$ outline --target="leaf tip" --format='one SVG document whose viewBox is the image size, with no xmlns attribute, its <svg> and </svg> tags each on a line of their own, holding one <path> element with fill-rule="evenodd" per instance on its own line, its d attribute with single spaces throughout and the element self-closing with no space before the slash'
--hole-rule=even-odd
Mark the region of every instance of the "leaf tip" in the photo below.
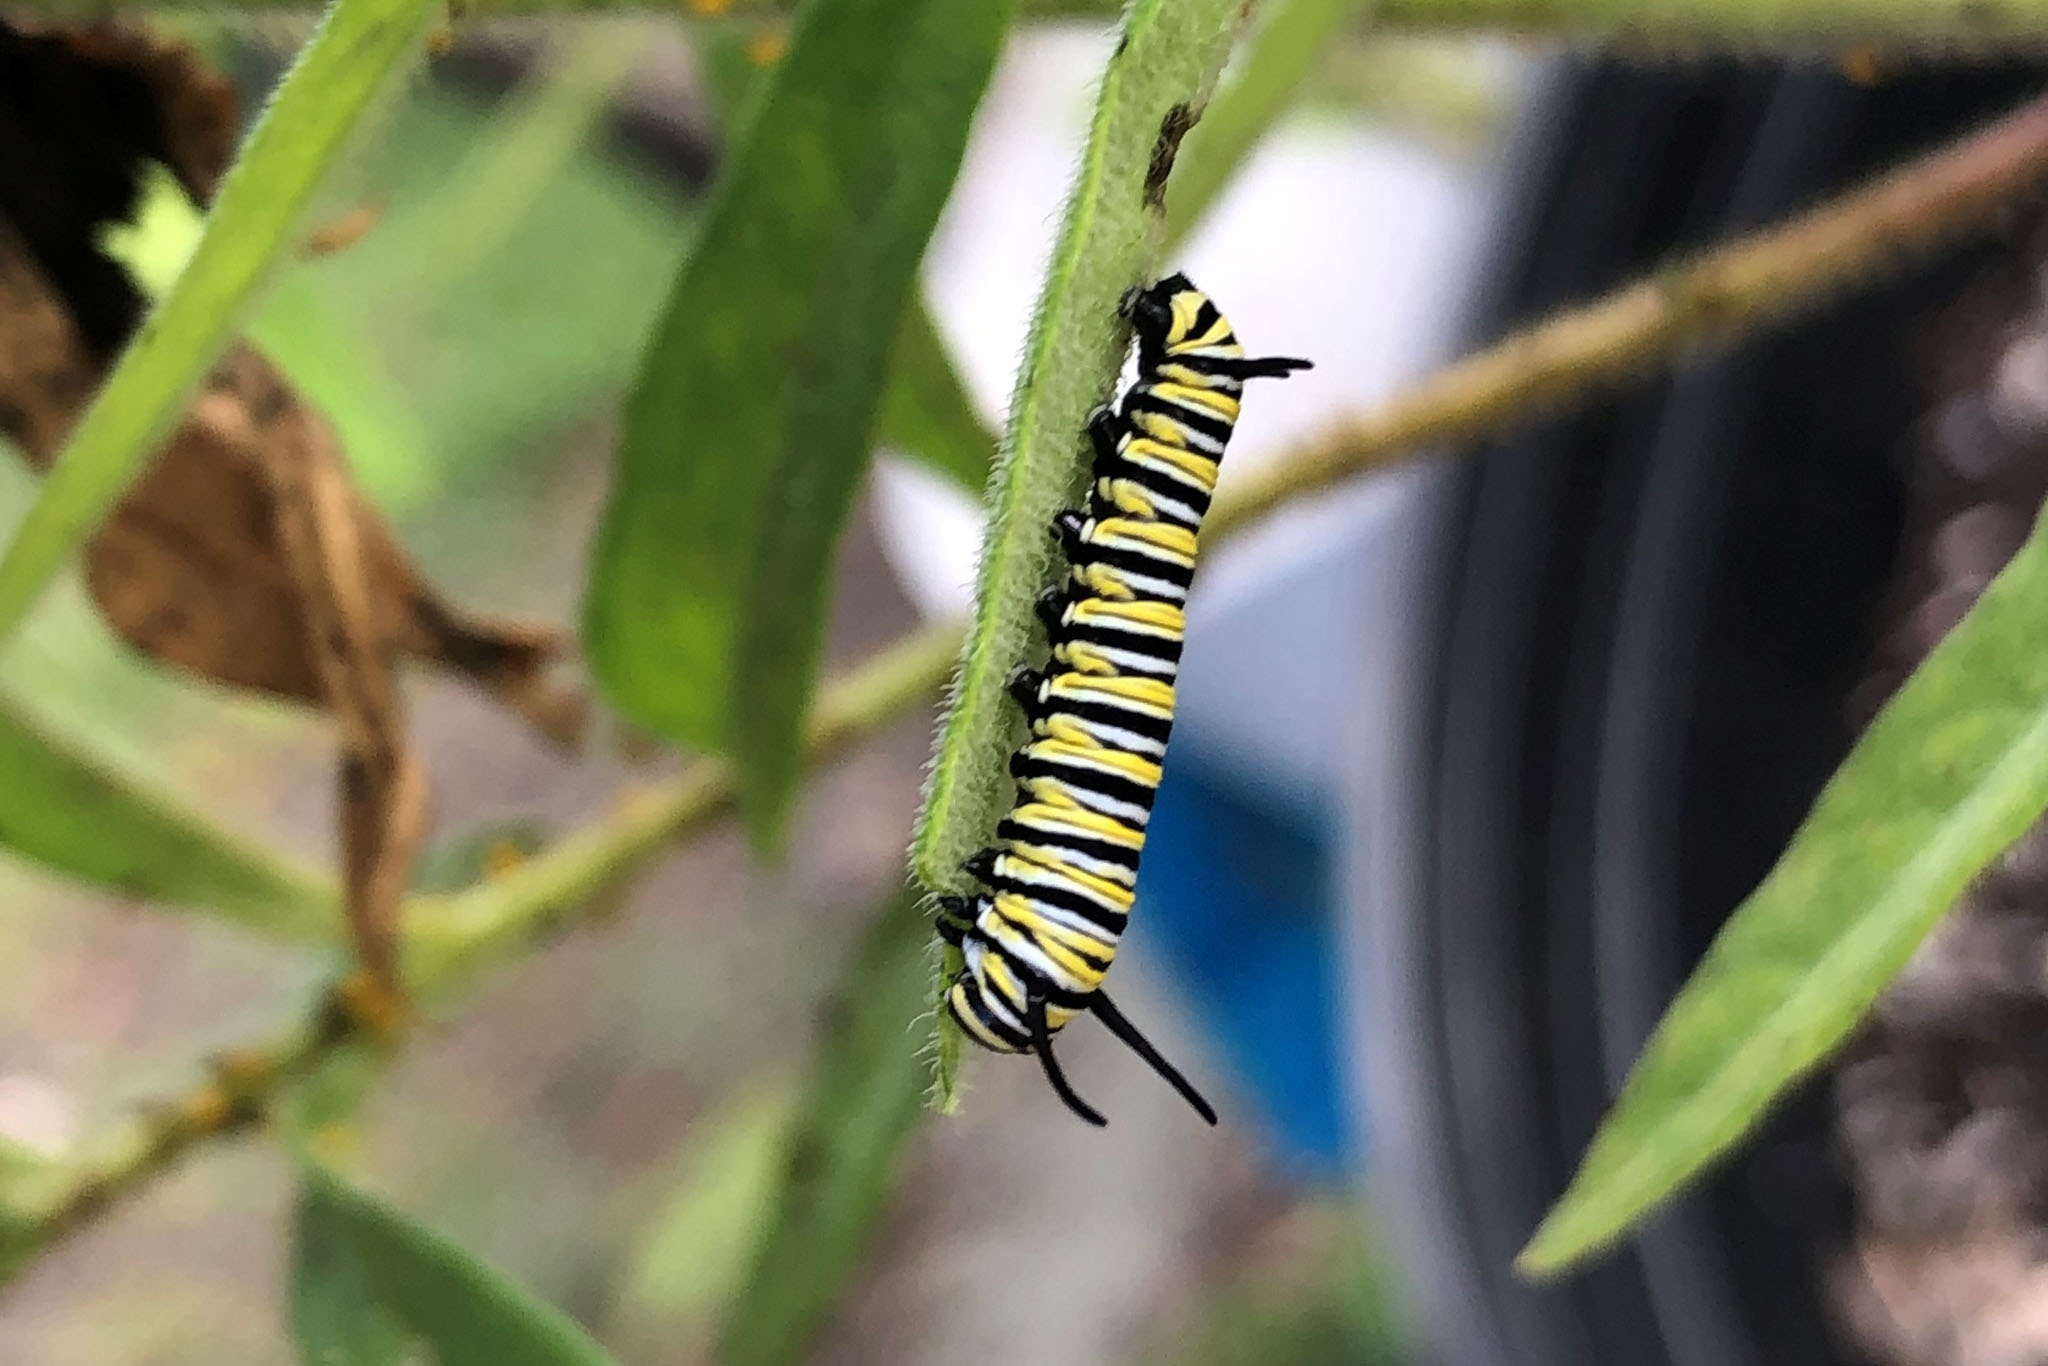
<svg viewBox="0 0 2048 1366">
<path fill-rule="evenodd" d="M 1629 1228 L 1629 1221 L 1593 1218 L 1575 1182 L 1546 1214 L 1512 1263 L 1515 1274 L 1526 1282 L 1539 1283 L 1556 1280 L 1611 1246 Z"/>
</svg>

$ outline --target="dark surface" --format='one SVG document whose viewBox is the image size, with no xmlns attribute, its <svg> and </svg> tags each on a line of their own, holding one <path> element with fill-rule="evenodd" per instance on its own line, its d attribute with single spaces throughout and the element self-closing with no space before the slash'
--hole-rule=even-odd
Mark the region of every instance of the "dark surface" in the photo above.
<svg viewBox="0 0 2048 1366">
<path fill-rule="evenodd" d="M 1407 1022 L 1429 1052 L 1453 1229 L 1437 1229 L 1484 1303 L 1461 1305 L 1488 1328 L 1456 1339 L 1506 1364 L 1815 1362 L 1846 1360 L 1822 1303 L 1822 1262 L 1847 1239 L 1848 1191 L 1831 1151 L 1827 1109 L 1811 1091 L 1795 1098 L 1721 1174 L 1592 1271 L 1538 1292 L 1514 1279 L 1508 1262 L 1567 1179 L 1642 1039 L 1722 920 L 1768 867 L 1850 738 L 1843 704 L 1869 657 L 1900 530 L 1900 446 L 1923 401 L 1905 375 L 1913 328 L 1972 268 L 1967 253 L 1844 304 L 1759 347 L 1696 361 L 1586 413 L 1523 431 L 1476 451 L 1462 490 L 1432 723 L 1427 904 L 1418 909 L 1422 1018 Z M 1930 70 L 1863 90 L 1824 67 L 1700 63 L 1664 68 L 1585 66 L 1563 83 L 1549 157 L 1498 273 L 1495 310 L 1483 334 L 1623 281 L 1686 248 L 1771 221 L 2016 102 L 2035 82 L 2019 70 Z"/>
</svg>

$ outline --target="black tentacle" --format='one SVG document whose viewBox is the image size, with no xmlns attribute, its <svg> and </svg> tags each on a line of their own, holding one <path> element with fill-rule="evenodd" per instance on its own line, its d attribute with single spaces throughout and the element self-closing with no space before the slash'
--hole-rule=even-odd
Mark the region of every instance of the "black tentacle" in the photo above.
<svg viewBox="0 0 2048 1366">
<path fill-rule="evenodd" d="M 1027 1013 L 1034 1050 L 1052 1087 L 1072 1112 L 1095 1127 L 1106 1127 L 1107 1119 L 1080 1098 L 1070 1086 L 1052 1051 L 1051 1038 L 1043 1001 L 1034 1001 Z"/>
<path fill-rule="evenodd" d="M 1097 990 L 1091 998 L 1091 1008 L 1113 1034 L 1128 1046 L 1185 1099 L 1207 1123 L 1214 1127 L 1218 1121 L 1217 1113 L 1211 1105 L 1175 1067 L 1165 1059 L 1103 992 Z"/>
</svg>

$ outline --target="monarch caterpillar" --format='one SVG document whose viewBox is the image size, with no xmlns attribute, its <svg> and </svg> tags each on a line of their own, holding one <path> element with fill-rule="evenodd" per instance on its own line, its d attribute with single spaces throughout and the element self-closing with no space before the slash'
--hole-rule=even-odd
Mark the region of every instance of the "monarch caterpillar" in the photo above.
<svg viewBox="0 0 2048 1366">
<path fill-rule="evenodd" d="M 1249 358 L 1214 303 L 1179 273 L 1126 296 L 1122 306 L 1138 338 L 1138 375 L 1118 411 L 1098 409 L 1088 426 L 1096 457 L 1088 509 L 1062 511 L 1051 524 L 1070 564 L 1066 580 L 1037 601 L 1052 647 L 1045 670 L 1018 669 L 1008 687 L 1030 724 L 1031 738 L 1010 759 L 1019 799 L 997 827 L 996 844 L 969 859 L 964 868 L 988 889 L 979 895 L 939 897 L 938 933 L 963 951 L 965 965 L 945 991 L 948 1011 L 968 1036 L 995 1052 L 1036 1053 L 1052 1088 L 1075 1114 L 1098 1127 L 1107 1121 L 1072 1090 L 1052 1052 L 1052 1037 L 1076 1015 L 1090 1011 L 1213 1125 L 1215 1110 L 1101 991 L 1133 901 L 1142 848 L 1174 716 L 1176 679 L 1184 631 L 1183 604 L 1196 566 L 1198 538 L 1247 378 L 1286 376 L 1310 362 L 1285 358 Z"/>
</svg>

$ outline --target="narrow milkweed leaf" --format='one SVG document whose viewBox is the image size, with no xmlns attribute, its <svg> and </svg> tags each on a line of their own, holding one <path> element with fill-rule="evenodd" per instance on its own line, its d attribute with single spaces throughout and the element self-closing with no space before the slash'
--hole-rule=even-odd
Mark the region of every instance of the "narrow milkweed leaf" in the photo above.
<svg viewBox="0 0 2048 1366">
<path fill-rule="evenodd" d="M 276 258 L 294 245 L 293 234 L 326 170 L 337 160 L 391 78 L 419 48 L 440 6 L 432 0 L 337 0 L 266 108 L 219 190 L 198 244 L 170 291 L 142 323 L 76 427 L 0 560 L 0 640 L 13 632 L 58 569 L 113 507 L 181 411 L 184 401 L 232 336 Z"/>
<path fill-rule="evenodd" d="M 311 942 L 332 941 L 340 927 L 338 890 L 332 883 L 231 834 L 79 744 L 61 737 L 16 698 L 0 694 L 0 848 L 82 881 L 159 902 L 210 912 L 269 934 Z"/>
<path fill-rule="evenodd" d="M 587 647 L 598 679 L 624 714 L 674 741 L 734 755 L 743 775 L 743 806 L 758 844 L 773 846 L 796 774 L 800 728 L 812 695 L 831 559 L 866 461 L 888 363 L 920 256 L 958 167 L 969 122 L 992 68 L 1013 0 L 812 0 L 799 17 L 787 54 L 750 110 L 695 250 L 680 271 L 626 410 L 619 464 L 596 550 L 585 609 Z"/>
<path fill-rule="evenodd" d="M 879 440 L 926 465 L 977 498 L 984 492 L 997 438 L 977 414 L 931 315 L 919 298 L 904 313 L 896 342 L 879 425 Z"/>
<path fill-rule="evenodd" d="M 1525 1275 L 1552 1276 L 1606 1248 L 1741 1140 L 1777 1097 L 1836 1048 L 1974 876 L 2048 808 L 2048 653 L 2038 625 L 2048 614 L 2048 530 L 2038 523 L 2028 543 L 1880 714 L 1835 774 L 1776 866 L 1734 913 L 1655 1030 L 1567 1189 L 1517 1260 Z"/>
<path fill-rule="evenodd" d="M 690 1126 L 672 1186 L 659 1200 L 624 1278 L 607 1329 L 630 1348 L 693 1359 L 705 1356 L 716 1320 L 744 1286 L 784 1169 L 785 1147 L 799 1098 L 795 1078 L 780 1076 L 750 1084 L 742 1093 Z"/>
<path fill-rule="evenodd" d="M 926 1012 L 924 985 L 930 972 L 930 923 L 907 891 L 888 902 L 875 916 L 823 1018 L 819 1048 L 785 1152 L 771 1214 L 750 1275 L 721 1329 L 717 1359 L 725 1366 L 775 1366 L 802 1360 L 805 1349 L 861 1263 L 878 1218 L 887 1206 L 906 1146 L 921 1119 L 928 1069 L 914 1047 L 918 1021 Z"/>
<path fill-rule="evenodd" d="M 1055 549 L 1044 532 L 1054 513 L 1074 500 L 1086 471 L 1082 435 L 1088 410 L 1109 396 L 1129 334 L 1117 311 L 1122 294 L 1152 274 L 1166 234 L 1165 192 L 1181 140 L 1209 97 L 1249 9 L 1241 0 L 1135 0 L 1127 12 L 1121 40 L 1104 72 L 1087 141 L 1021 364 L 992 492 L 993 504 L 977 584 L 977 606 L 956 688 L 941 734 L 912 851 L 915 873 L 927 890 L 969 891 L 961 863 L 987 841 L 1011 796 L 1005 761 L 1021 731 L 1002 684 L 1035 640 L 1034 598 L 1051 576 Z M 942 1110 L 953 1105 L 961 1035 L 940 1013 L 934 1100 Z M 958 971 L 959 953 L 944 954 L 941 973 Z"/>
<path fill-rule="evenodd" d="M 615 1361 L 563 1314 L 529 1297 L 467 1251 L 323 1169 L 311 1165 L 304 1170 L 296 1217 L 291 1297 L 293 1334 L 302 1366 L 605 1366 Z"/>
</svg>

